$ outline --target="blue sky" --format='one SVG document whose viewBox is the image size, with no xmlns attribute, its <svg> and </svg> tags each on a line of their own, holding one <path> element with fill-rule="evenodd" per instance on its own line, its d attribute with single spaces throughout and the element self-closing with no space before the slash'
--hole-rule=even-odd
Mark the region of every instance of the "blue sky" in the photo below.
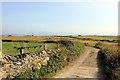
<svg viewBox="0 0 120 80">
<path fill-rule="evenodd" d="M 2 5 L 2 33 L 5 34 L 54 34 L 61 35 L 68 34 L 66 35 L 77 34 L 96 35 L 96 34 L 101 35 L 117 35 L 118 33 L 118 5 L 114 3 L 108 2 L 3 2 Z"/>
</svg>

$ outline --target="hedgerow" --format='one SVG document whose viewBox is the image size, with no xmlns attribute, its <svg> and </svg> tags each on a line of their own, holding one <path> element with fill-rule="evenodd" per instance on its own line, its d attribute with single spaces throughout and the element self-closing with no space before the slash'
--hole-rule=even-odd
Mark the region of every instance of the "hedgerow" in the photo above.
<svg viewBox="0 0 120 80">
<path fill-rule="evenodd" d="M 104 72 L 106 73 L 108 79 L 111 80 L 120 80 L 120 53 L 119 46 L 117 45 L 108 44 L 110 45 L 101 44 L 99 45 L 97 43 L 97 48 L 99 46 L 100 50 L 99 52 L 101 59 L 101 60 L 103 63 L 104 68 Z"/>
</svg>

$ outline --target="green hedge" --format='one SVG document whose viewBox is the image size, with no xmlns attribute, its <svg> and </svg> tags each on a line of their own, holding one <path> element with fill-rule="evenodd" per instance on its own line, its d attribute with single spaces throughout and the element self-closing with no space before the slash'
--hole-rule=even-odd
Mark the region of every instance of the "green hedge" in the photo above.
<svg viewBox="0 0 120 80">
<path fill-rule="evenodd" d="M 100 53 L 99 51 L 101 58 L 101 59 L 104 65 L 102 66 L 104 66 L 104 70 L 106 74 L 109 79 L 110 80 L 120 80 L 120 49 L 119 51 L 118 46 L 109 45 L 105 45 L 101 48 L 100 49 Z"/>
</svg>

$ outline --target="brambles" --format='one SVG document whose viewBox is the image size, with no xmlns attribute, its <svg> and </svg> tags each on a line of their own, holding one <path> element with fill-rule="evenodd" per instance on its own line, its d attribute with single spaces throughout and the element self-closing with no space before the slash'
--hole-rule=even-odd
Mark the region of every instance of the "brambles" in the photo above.
<svg viewBox="0 0 120 80">
<path fill-rule="evenodd" d="M 102 45 L 104 47 L 100 48 L 100 50 L 99 54 L 100 54 L 102 59 L 101 59 L 104 65 L 104 69 L 106 74 L 107 74 L 107 77 L 111 80 L 119 80 L 120 78 L 120 73 L 119 75 L 120 71 L 120 53 L 119 46 L 117 45 L 111 45 L 113 44 L 105 45 L 106 44 Z"/>
<path fill-rule="evenodd" d="M 93 46 L 100 49 L 103 47 L 103 43 L 101 42 L 99 42 L 95 44 L 97 45 Z"/>
<path fill-rule="evenodd" d="M 73 46 L 74 45 L 72 41 L 66 40 L 60 40 L 57 42 L 63 46 L 70 47 L 68 46 Z"/>
</svg>

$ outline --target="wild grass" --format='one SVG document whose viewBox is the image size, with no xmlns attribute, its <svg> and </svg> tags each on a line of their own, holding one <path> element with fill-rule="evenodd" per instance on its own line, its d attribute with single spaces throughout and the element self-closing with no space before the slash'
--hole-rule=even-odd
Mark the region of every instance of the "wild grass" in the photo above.
<svg viewBox="0 0 120 80">
<path fill-rule="evenodd" d="M 38 46 L 43 45 L 43 44 L 31 42 L 26 43 L 24 42 L 2 42 L 2 51 L 3 55 L 18 55 L 20 53 L 18 49 L 14 48 L 15 47 L 27 47 Z M 31 48 L 28 49 L 28 48 L 23 49 L 23 53 L 30 53 L 37 52 L 42 49 L 38 47 L 38 48 L 35 49 Z"/>
<path fill-rule="evenodd" d="M 113 44 L 115 45 L 109 44 L 98 43 L 97 46 L 99 49 L 100 47 L 100 52 L 99 53 L 101 57 L 101 61 L 102 61 L 104 65 L 102 66 L 104 66 L 104 70 L 107 76 L 110 80 L 120 80 L 120 54 L 119 45 L 117 45 Z"/>
</svg>

